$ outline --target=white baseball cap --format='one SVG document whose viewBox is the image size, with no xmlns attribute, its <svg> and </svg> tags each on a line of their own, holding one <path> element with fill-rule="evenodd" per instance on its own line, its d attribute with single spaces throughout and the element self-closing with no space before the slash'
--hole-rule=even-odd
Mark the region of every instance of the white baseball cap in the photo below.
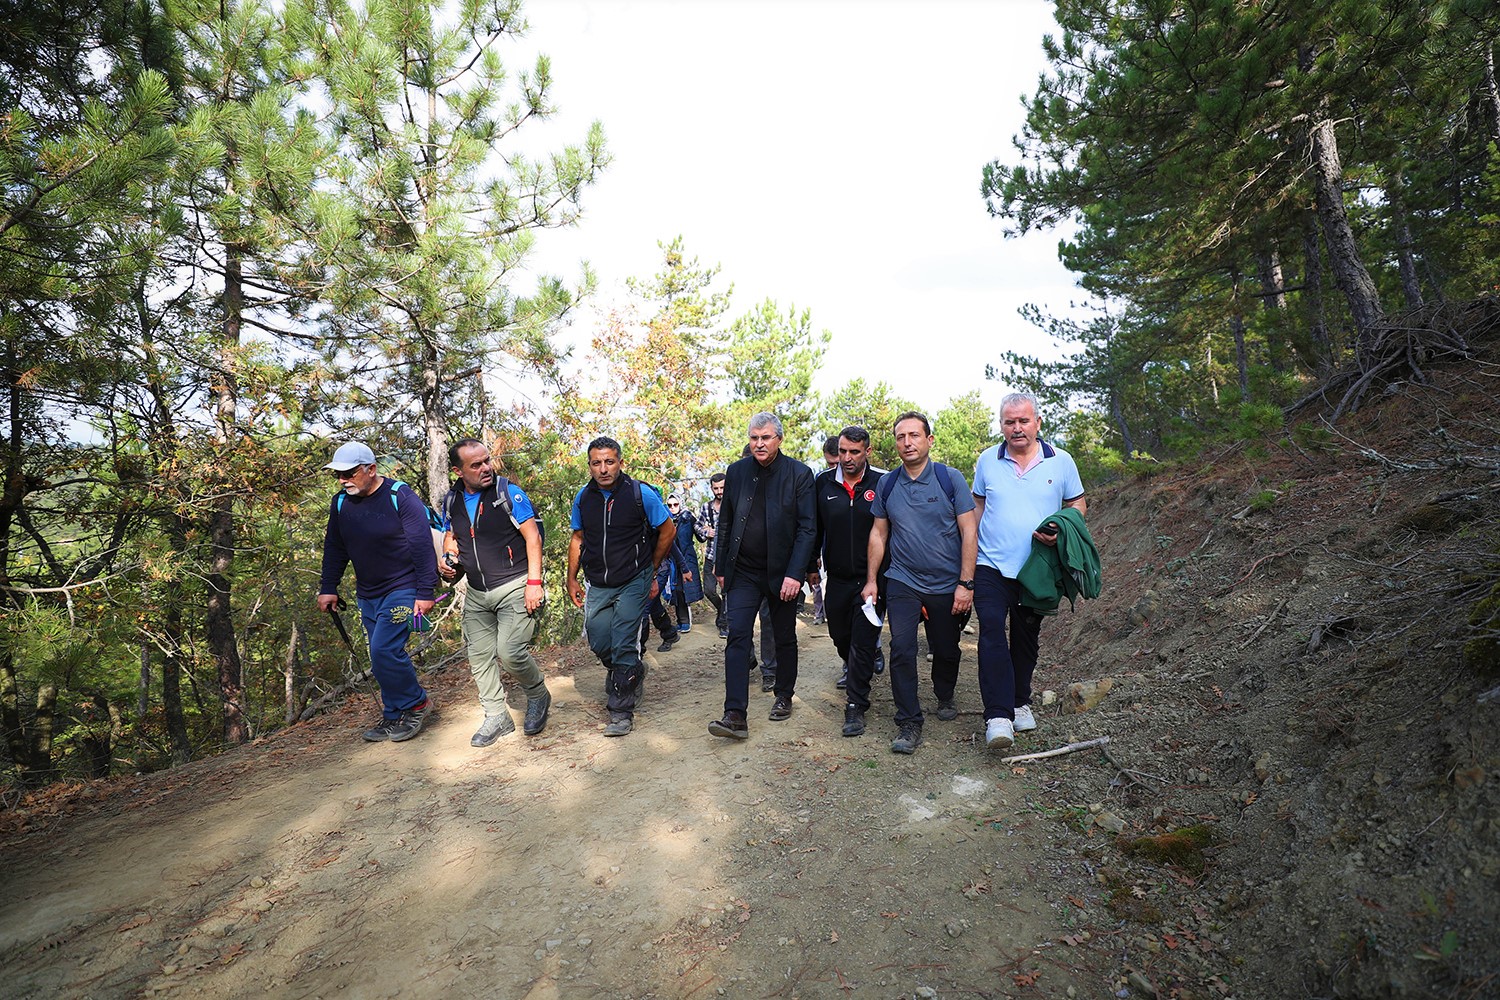
<svg viewBox="0 0 1500 1000">
<path fill-rule="evenodd" d="M 350 442 L 342 445 L 337 449 L 329 463 L 323 468 L 338 471 L 348 471 L 357 467 L 376 463 L 376 457 L 371 449 L 363 443 L 355 442 Z"/>
</svg>

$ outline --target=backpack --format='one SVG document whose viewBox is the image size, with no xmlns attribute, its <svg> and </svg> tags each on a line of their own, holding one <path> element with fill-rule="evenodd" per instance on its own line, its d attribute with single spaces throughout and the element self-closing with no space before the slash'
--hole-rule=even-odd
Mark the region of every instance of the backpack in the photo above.
<svg viewBox="0 0 1500 1000">
<path fill-rule="evenodd" d="M 953 483 L 949 467 L 941 462 L 932 462 L 937 480 L 951 504 L 956 508 L 956 490 Z M 902 470 L 898 470 L 882 474 L 882 478 L 878 484 L 879 495 L 883 506 L 887 504 L 896 483 L 896 474 Z"/>
<path fill-rule="evenodd" d="M 426 514 L 437 559 L 442 560 L 442 545 L 444 533 L 443 520 L 422 499 L 413 487 L 413 492 Z M 409 486 L 404 481 L 397 479 L 391 480 L 392 487 L 390 496 L 393 507 L 399 513 L 398 491 L 403 486 Z M 346 495 L 342 490 L 336 496 L 334 508 L 336 514 L 341 511 Z"/>
<path fill-rule="evenodd" d="M 519 524 L 515 518 L 512 498 L 508 495 L 508 487 L 511 482 L 506 476 L 496 474 L 493 485 L 496 495 L 495 502 L 497 507 L 505 513 L 515 528 L 519 531 Z M 443 502 L 442 523 L 452 526 L 451 511 L 460 491 L 456 484 L 448 493 Z M 545 526 L 538 511 L 533 518 L 537 526 L 541 542 L 545 543 Z"/>
</svg>

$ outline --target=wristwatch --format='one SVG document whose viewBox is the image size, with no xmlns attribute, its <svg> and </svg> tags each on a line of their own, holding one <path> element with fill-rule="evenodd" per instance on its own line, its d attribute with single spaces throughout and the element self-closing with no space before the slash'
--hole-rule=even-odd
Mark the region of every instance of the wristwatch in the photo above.
<svg viewBox="0 0 1500 1000">
<path fill-rule="evenodd" d="M 971 591 L 975 590 L 975 581 L 971 578 L 966 580 L 962 579 L 958 581 L 958 586 L 962 587 Z"/>
</svg>

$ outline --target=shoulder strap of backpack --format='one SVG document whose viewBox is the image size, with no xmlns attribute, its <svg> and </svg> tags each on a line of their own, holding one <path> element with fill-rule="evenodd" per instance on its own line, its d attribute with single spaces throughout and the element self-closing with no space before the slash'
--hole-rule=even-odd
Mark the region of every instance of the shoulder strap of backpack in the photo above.
<svg viewBox="0 0 1500 1000">
<path fill-rule="evenodd" d="M 496 474 L 493 485 L 495 492 L 495 501 L 496 507 L 504 512 L 515 527 L 519 528 L 515 518 L 512 498 L 509 496 L 508 489 L 510 482 L 507 477 Z"/>
<path fill-rule="evenodd" d="M 933 461 L 934 473 L 940 485 L 950 502 L 956 504 L 956 490 L 954 486 L 949 468 L 942 463 Z M 895 476 L 899 470 L 882 473 L 878 485 L 881 501 L 883 505 L 887 504 L 896 482 Z"/>
<path fill-rule="evenodd" d="M 937 478 L 951 504 L 956 504 L 956 492 L 953 482 L 950 468 L 942 463 L 934 462 L 935 472 Z"/>
</svg>

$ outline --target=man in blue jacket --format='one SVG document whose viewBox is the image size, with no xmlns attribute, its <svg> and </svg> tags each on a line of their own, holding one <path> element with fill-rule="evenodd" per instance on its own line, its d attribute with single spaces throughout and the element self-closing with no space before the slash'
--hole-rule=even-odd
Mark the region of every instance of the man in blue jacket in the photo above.
<svg viewBox="0 0 1500 1000">
<path fill-rule="evenodd" d="M 383 707 L 382 722 L 363 734 L 364 740 L 400 742 L 414 738 L 422 729 L 433 705 L 405 648 L 414 617 L 427 614 L 433 607 L 438 568 L 426 506 L 411 488 L 380 476 L 373 451 L 362 443 L 351 442 L 340 446 L 327 466 L 342 489 L 330 502 L 317 607 L 322 612 L 335 612 L 339 602 L 337 588 L 349 563 L 355 564 L 357 606 L 370 643 L 371 669 L 379 688 Z"/>
<path fill-rule="evenodd" d="M 782 426 L 776 415 L 762 411 L 749 421 L 749 455 L 728 467 L 715 556 L 715 572 L 722 584 L 729 632 L 725 653 L 725 710 L 722 718 L 708 725 L 711 735 L 739 739 L 748 738 L 747 713 L 753 623 L 763 599 L 769 600 L 777 659 L 771 722 L 790 718 L 798 667 L 796 639 L 796 601 L 802 590 L 802 579 L 812 558 L 816 524 L 812 472 L 805 464 L 781 454 Z"/>
<path fill-rule="evenodd" d="M 655 488 L 635 482 L 623 469 L 621 445 L 609 437 L 598 437 L 589 444 L 587 451 L 591 480 L 574 498 L 571 517 L 572 537 L 569 545 L 567 587 L 572 603 L 584 610 L 586 639 L 607 670 L 606 689 L 609 720 L 602 732 L 605 736 L 621 737 L 630 733 L 644 673 L 638 629 L 647 604 L 658 592 L 657 571 L 673 545 L 676 527 Z M 581 568 L 589 583 L 586 594 L 577 577 Z"/>
</svg>

